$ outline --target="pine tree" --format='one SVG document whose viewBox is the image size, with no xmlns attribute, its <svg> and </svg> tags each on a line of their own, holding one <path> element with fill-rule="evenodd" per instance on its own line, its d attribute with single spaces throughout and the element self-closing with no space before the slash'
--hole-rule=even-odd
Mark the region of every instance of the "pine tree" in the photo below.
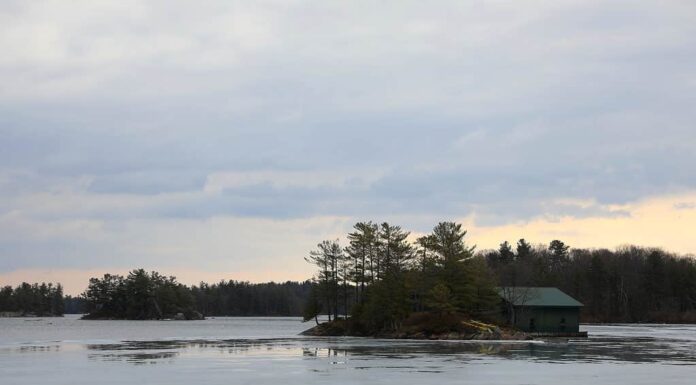
<svg viewBox="0 0 696 385">
<path fill-rule="evenodd" d="M 516 252 L 517 256 L 517 259 L 523 261 L 527 261 L 531 258 L 532 254 L 532 247 L 529 243 L 525 242 L 527 241 L 523 238 L 517 242 Z"/>
<path fill-rule="evenodd" d="M 498 251 L 499 253 L 499 262 L 504 265 L 506 265 L 514 261 L 515 255 L 510 244 L 506 241 L 502 242 L 504 243 L 501 243 Z"/>
<path fill-rule="evenodd" d="M 465 310 L 472 307 L 474 303 L 474 291 L 471 272 L 468 268 L 465 262 L 473 257 L 473 253 L 474 247 L 467 247 L 463 240 L 466 233 L 459 224 L 452 222 L 440 222 L 433 230 L 433 237 L 435 245 L 434 249 L 437 255 L 436 259 L 439 269 L 439 278 L 440 282 L 447 286 L 454 296 L 455 304 L 459 309 Z"/>
<path fill-rule="evenodd" d="M 365 292 L 365 285 L 369 282 L 374 282 L 373 258 L 377 236 L 377 226 L 371 222 L 359 222 L 354 225 L 354 231 L 348 234 L 349 245 L 346 247 L 345 251 L 351 262 L 351 271 L 350 276 L 355 285 L 355 302 L 363 302 L 362 294 Z M 368 278 L 368 270 L 371 274 Z"/>
<path fill-rule="evenodd" d="M 392 273 L 400 273 L 408 267 L 414 256 L 412 246 L 408 243 L 407 238 L 410 233 L 402 230 L 400 226 L 393 226 L 385 222 L 380 225 L 378 236 L 383 274 Z"/>
<path fill-rule="evenodd" d="M 455 303 L 452 293 L 448 286 L 442 283 L 438 283 L 428 292 L 428 299 L 426 303 L 428 307 L 437 312 L 440 316 L 450 314 L 455 312 L 457 308 L 454 303 Z"/>
<path fill-rule="evenodd" d="M 306 261 L 314 264 L 318 267 L 317 279 L 320 283 L 321 290 L 325 300 L 329 317 L 329 320 L 337 318 L 339 310 L 339 298 L 340 292 L 339 288 L 340 276 L 340 271 L 344 258 L 344 254 L 337 240 L 325 240 L 318 244 L 316 250 L 310 252 L 309 256 L 304 258 Z"/>
<path fill-rule="evenodd" d="M 558 240 L 553 240 L 550 244 L 548 249 L 551 253 L 551 266 L 552 270 L 558 271 L 562 265 L 568 261 L 569 257 L 569 246 L 565 245 L 562 241 Z"/>
</svg>

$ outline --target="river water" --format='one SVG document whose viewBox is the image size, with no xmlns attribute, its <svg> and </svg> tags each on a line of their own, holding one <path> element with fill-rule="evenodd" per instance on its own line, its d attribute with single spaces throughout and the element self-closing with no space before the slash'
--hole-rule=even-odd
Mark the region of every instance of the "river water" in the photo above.
<svg viewBox="0 0 696 385">
<path fill-rule="evenodd" d="M 696 384 L 696 325 L 586 325 L 581 328 L 589 332 L 590 338 L 552 341 L 514 342 L 408 341 L 383 340 L 364 338 L 322 338 L 297 336 L 299 332 L 311 326 L 295 318 L 217 318 L 200 321 L 84 321 L 75 316 L 60 318 L 0 318 L 0 385 L 75 384 L 320 384 L 565 384 Z"/>
</svg>

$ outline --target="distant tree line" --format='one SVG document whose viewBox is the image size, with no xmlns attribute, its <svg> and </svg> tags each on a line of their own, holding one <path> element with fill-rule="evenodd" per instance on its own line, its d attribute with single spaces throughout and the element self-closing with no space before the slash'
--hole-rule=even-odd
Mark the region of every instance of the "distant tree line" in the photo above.
<svg viewBox="0 0 696 385">
<path fill-rule="evenodd" d="M 7 286 L 0 289 L 0 314 L 21 316 L 42 316 L 70 314 L 87 314 L 87 319 L 159 319 L 183 317 L 189 319 L 205 316 L 301 316 L 305 302 L 309 296 L 313 286 L 312 282 L 254 283 L 230 280 L 212 284 L 202 283 L 197 286 L 187 286 L 177 282 L 175 277 L 168 277 L 156 272 L 149 272 L 139 269 L 132 271 L 126 276 L 107 274 L 100 278 L 92 278 L 86 291 L 78 296 L 63 296 L 62 285 L 24 283 L 15 288 Z"/>
<path fill-rule="evenodd" d="M 318 268 L 314 280 L 305 282 L 259 283 L 233 281 L 187 286 L 157 272 L 135 270 L 124 276 L 107 274 L 100 278 L 92 278 L 86 291 L 80 296 L 63 296 L 62 285 L 24 283 L 16 287 L 5 286 L 0 289 L 0 313 L 15 315 L 60 315 L 64 313 L 88 313 L 90 318 L 152 319 L 207 316 L 302 316 L 308 320 L 324 314 L 333 319 L 351 316 L 369 329 L 394 329 L 413 313 L 434 312 L 440 314 L 464 313 L 481 318 L 493 317 L 499 309 L 496 286 L 556 286 L 585 304 L 580 316 L 584 322 L 696 322 L 696 259 L 653 248 L 626 246 L 615 250 L 571 248 L 559 239 L 547 245 L 533 245 L 522 238 L 514 244 L 503 242 L 497 250 L 476 251 L 464 241 L 466 232 L 459 223 L 440 222 L 431 233 L 415 239 L 400 227 L 387 223 L 359 222 L 347 236 L 347 244 L 342 247 L 337 240 L 322 241 L 305 259 Z"/>
<path fill-rule="evenodd" d="M 64 314 L 85 314 L 87 311 L 87 301 L 83 295 L 74 296 L 70 295 L 64 295 Z"/>
<path fill-rule="evenodd" d="M 202 283 L 191 288 L 196 310 L 206 316 L 301 316 L 304 304 L 309 296 L 313 286 L 310 281 L 300 282 L 289 281 L 282 283 L 253 283 L 228 280 L 215 284 Z"/>
<path fill-rule="evenodd" d="M 61 316 L 64 312 L 64 306 L 63 289 L 60 284 L 54 285 L 52 283 L 30 284 L 25 282 L 16 287 L 7 286 L 0 288 L 0 312 L 7 315 L 28 316 Z"/>
<path fill-rule="evenodd" d="M 514 247 L 507 242 L 503 242 L 497 250 L 488 250 L 478 253 L 484 258 L 502 286 L 552 286 L 557 287 L 577 299 L 585 305 L 581 312 L 583 322 L 696 322 L 696 260 L 691 256 L 682 256 L 654 248 L 627 246 L 612 251 L 605 249 L 572 249 L 561 240 L 554 240 L 548 245 L 531 245 L 521 238 Z"/>
</svg>

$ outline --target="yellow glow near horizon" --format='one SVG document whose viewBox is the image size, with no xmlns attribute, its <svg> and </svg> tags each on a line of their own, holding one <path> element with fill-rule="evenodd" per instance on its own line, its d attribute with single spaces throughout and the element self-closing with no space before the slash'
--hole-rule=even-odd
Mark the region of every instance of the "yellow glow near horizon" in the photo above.
<svg viewBox="0 0 696 385">
<path fill-rule="evenodd" d="M 528 242 L 548 244 L 552 239 L 559 239 L 576 248 L 613 248 L 627 244 L 663 248 L 669 251 L 685 254 L 696 254 L 696 193 L 657 197 L 607 209 L 620 210 L 629 214 L 624 216 L 575 218 L 570 216 L 558 218 L 538 218 L 530 221 L 498 226 L 477 226 L 475 215 L 461 220 L 468 232 L 467 243 L 477 245 L 478 250 L 498 247 L 501 242 L 506 240 L 513 244 L 520 238 L 525 238 Z M 247 280 L 253 282 L 300 280 L 311 278 L 312 267 L 308 265 L 303 268 L 280 266 L 275 270 L 253 271 L 226 271 L 214 272 L 197 269 L 171 268 L 158 269 L 164 274 L 176 276 L 181 283 L 196 284 L 202 281 L 212 283 L 224 279 Z M 24 269 L 0 274 L 0 285 L 16 285 L 22 282 L 62 282 L 67 294 L 79 294 L 86 288 L 89 278 L 102 276 L 106 272 L 117 274 L 127 274 L 128 269 L 104 269 Z M 577 206 L 593 203 L 576 201 Z M 303 255 L 298 255 L 296 260 L 301 262 Z"/>
<path fill-rule="evenodd" d="M 477 244 L 478 249 L 497 248 L 501 242 L 506 240 L 513 243 L 521 237 L 532 243 L 548 243 L 554 239 L 559 239 L 576 248 L 613 248 L 627 244 L 662 248 L 672 252 L 687 254 L 696 254 L 696 193 L 658 197 L 620 206 L 610 207 L 609 210 L 620 210 L 629 214 L 624 216 L 575 218 L 569 216 L 551 219 L 545 218 L 538 218 L 527 222 L 488 227 L 475 225 L 475 217 L 466 218 L 464 222 L 470 235 L 469 242 Z M 577 201 L 578 205 L 586 203 Z"/>
</svg>

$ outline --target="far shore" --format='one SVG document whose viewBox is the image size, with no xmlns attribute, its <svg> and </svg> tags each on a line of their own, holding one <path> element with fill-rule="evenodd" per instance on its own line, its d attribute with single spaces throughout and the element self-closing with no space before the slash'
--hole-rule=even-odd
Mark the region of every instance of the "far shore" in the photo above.
<svg viewBox="0 0 696 385">
<path fill-rule="evenodd" d="M 64 315 L 43 314 L 39 315 L 31 313 L 13 312 L 0 312 L 0 318 L 42 318 L 46 317 L 48 318 L 63 317 Z"/>
</svg>

